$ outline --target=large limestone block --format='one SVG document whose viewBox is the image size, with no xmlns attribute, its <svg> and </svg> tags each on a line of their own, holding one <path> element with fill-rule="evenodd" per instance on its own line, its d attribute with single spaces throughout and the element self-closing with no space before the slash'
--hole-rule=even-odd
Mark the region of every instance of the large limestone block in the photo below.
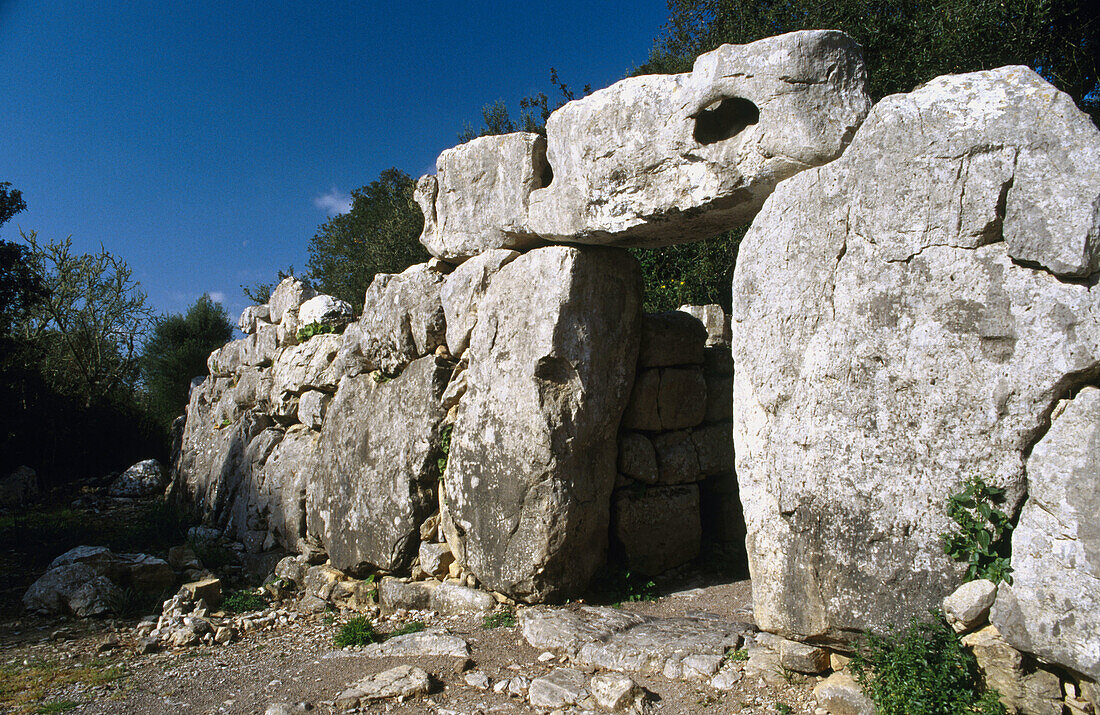
<svg viewBox="0 0 1100 715">
<path fill-rule="evenodd" d="M 1048 432 L 1036 445 L 1027 463 L 1028 498 L 1012 537 L 1013 584 L 1001 584 L 990 619 L 1012 646 L 1095 679 L 1100 679 L 1100 490 L 1100 388 L 1086 387 L 1075 398 L 1058 403 Z"/>
<path fill-rule="evenodd" d="M 554 181 L 530 196 L 529 228 L 547 240 L 614 245 L 667 245 L 706 238 L 752 218 L 780 180 L 838 157 L 869 109 L 861 50 L 843 33 L 826 30 L 795 32 L 745 45 L 725 45 L 698 58 L 690 74 L 631 77 L 560 108 L 547 119 L 547 153 Z"/>
<path fill-rule="evenodd" d="M 333 566 L 344 571 L 370 566 L 389 571 L 408 567 L 417 553 L 420 524 L 434 512 L 438 474 L 437 460 L 441 455 L 441 423 L 445 413 L 439 401 L 451 370 L 433 355 L 412 362 L 399 377 L 381 384 L 368 374 L 345 378 L 334 396 L 321 431 L 316 468 L 308 487 L 307 510 L 308 532 L 321 537 Z"/>
<path fill-rule="evenodd" d="M 228 520 L 238 488 L 243 480 L 251 480 L 252 474 L 263 465 L 256 462 L 257 450 L 249 450 L 250 443 L 273 424 L 269 415 L 253 410 L 242 411 L 233 401 L 231 380 L 224 378 L 208 379 L 192 391 L 179 455 L 175 467 L 173 494 L 192 506 L 205 522 L 222 527 Z"/>
<path fill-rule="evenodd" d="M 945 500 L 973 475 L 1007 489 L 1007 511 L 1014 512 L 1025 492 L 1024 458 L 1037 440 L 1055 403 L 1100 370 L 1100 313 L 1093 281 L 1063 281 L 1042 266 L 1017 259 L 1016 245 L 1007 240 L 1008 218 L 1021 210 L 1017 198 L 1029 205 L 1031 220 L 1053 228 L 1050 256 L 1081 242 L 1081 232 L 1065 219 L 1095 204 L 1077 188 L 1058 189 L 1079 174 L 1067 164 L 1066 175 L 1050 182 L 1051 200 L 1036 204 L 1015 191 L 1019 156 L 1100 141 L 1100 133 L 1056 91 L 1030 70 L 1012 67 L 934 80 L 910 94 L 889 96 L 876 105 L 840 160 L 784 181 L 765 205 L 740 247 L 733 288 L 734 430 L 737 472 L 745 515 L 756 619 L 763 629 L 798 638 L 847 638 L 854 631 L 900 626 L 934 607 L 960 584 L 963 567 L 944 556 L 940 535 L 951 528 Z"/>
<path fill-rule="evenodd" d="M 520 132 L 503 135 L 481 137 L 443 152 L 437 160 L 437 174 L 424 176 L 418 182 L 414 196 L 424 215 L 424 226 L 420 241 L 432 255 L 452 261 L 461 261 L 491 248 L 525 249 L 539 242 L 526 228 L 526 213 L 529 195 L 549 181 L 545 138 L 533 133 Z"/>
<path fill-rule="evenodd" d="M 634 259 L 621 250 L 556 247 L 535 249 L 501 268 L 481 302 L 468 350 L 467 391 L 459 405 L 444 482 L 445 531 L 456 556 L 488 588 L 529 602 L 583 590 L 602 561 L 607 544 L 609 500 L 616 473 L 617 431 L 633 378 L 639 337 L 640 272 Z"/>
<path fill-rule="evenodd" d="M 446 341 L 449 352 L 456 357 L 461 356 L 469 344 L 469 338 L 477 319 L 479 303 L 486 292 L 493 275 L 502 267 L 520 255 L 517 251 L 502 249 L 491 249 L 464 262 L 445 278 L 440 295 L 446 322 Z"/>
<path fill-rule="evenodd" d="M 276 401 L 287 393 L 298 394 L 308 389 L 313 389 L 332 392 L 335 388 L 340 376 L 332 367 L 342 343 L 342 336 L 334 334 L 321 334 L 312 337 L 304 343 L 280 349 L 276 356 L 272 371 L 273 380 L 272 393 L 272 400 Z"/>
<path fill-rule="evenodd" d="M 307 283 L 290 276 L 282 280 L 273 291 L 267 304 L 269 316 L 268 321 L 274 324 L 280 324 L 288 311 L 296 313 L 302 304 L 317 295 L 316 291 Z"/>
<path fill-rule="evenodd" d="M 445 275 L 426 264 L 412 265 L 400 274 L 377 274 L 366 292 L 363 313 L 359 321 L 350 324 L 344 332 L 339 352 L 334 363 L 334 372 L 339 375 L 351 375 L 378 370 L 390 375 L 397 374 L 415 359 L 426 356 L 445 343 L 445 318 L 440 293 Z"/>
</svg>

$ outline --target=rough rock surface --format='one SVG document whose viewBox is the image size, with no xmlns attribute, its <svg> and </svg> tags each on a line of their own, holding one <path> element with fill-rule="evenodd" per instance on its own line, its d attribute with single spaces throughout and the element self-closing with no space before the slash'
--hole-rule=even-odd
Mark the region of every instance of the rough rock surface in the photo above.
<svg viewBox="0 0 1100 715">
<path fill-rule="evenodd" d="M 1001 584 L 990 620 L 1013 647 L 1062 665 L 1096 680 L 1100 680 L 1100 491 L 1100 389 L 1084 387 L 1073 399 L 1061 402 L 1055 410 L 1050 430 L 1036 445 L 1028 461 L 1028 498 L 1012 537 L 1013 584 Z"/>
<path fill-rule="evenodd" d="M 115 611 L 122 603 L 124 588 L 145 596 L 158 596 L 175 585 L 176 575 L 166 561 L 146 554 L 116 554 L 105 547 L 93 546 L 78 546 L 55 558 L 45 573 L 30 586 L 23 596 L 24 607 L 37 612 L 54 614 L 71 612 L 80 617 L 96 616 Z"/>
<path fill-rule="evenodd" d="M 701 539 L 699 492 L 697 485 L 685 485 L 640 489 L 625 489 L 617 491 L 614 498 L 612 520 L 614 536 L 621 545 L 629 570 L 653 576 L 689 562 L 699 555 Z"/>
<path fill-rule="evenodd" d="M 414 196 L 424 215 L 424 226 L 420 241 L 432 255 L 456 262 L 493 248 L 523 249 L 539 243 L 526 228 L 528 196 L 547 183 L 546 142 L 539 134 L 519 132 L 502 135 L 481 137 L 443 152 L 437 160 L 437 174 L 422 177 L 418 182 Z"/>
<path fill-rule="evenodd" d="M 24 465 L 18 467 L 7 475 L 0 479 L 0 508 L 12 509 L 27 506 L 37 497 L 39 489 L 36 471 Z"/>
<path fill-rule="evenodd" d="M 300 325 L 308 325 L 316 323 L 336 327 L 342 327 L 351 321 L 354 316 L 352 306 L 347 302 L 328 295 L 317 295 L 304 302 L 300 307 L 298 317 Z"/>
<path fill-rule="evenodd" d="M 306 283 L 291 276 L 282 280 L 274 289 L 267 304 L 269 317 L 266 319 L 273 324 L 278 324 L 282 322 L 288 311 L 296 313 L 301 305 L 316 295 L 316 291 Z"/>
<path fill-rule="evenodd" d="M 409 362 L 432 353 L 438 346 L 445 344 L 445 317 L 439 296 L 444 274 L 430 268 L 428 264 L 415 264 L 399 274 L 376 274 L 366 293 L 363 313 L 359 321 L 350 324 L 345 331 L 333 369 L 340 375 L 354 375 L 379 369 L 389 375 L 399 373 Z"/>
<path fill-rule="evenodd" d="M 368 374 L 344 378 L 328 410 L 328 416 L 321 431 L 316 468 L 308 489 L 308 530 L 322 539 L 334 567 L 343 570 L 369 565 L 388 571 L 408 567 L 417 553 L 420 525 L 433 512 L 436 501 L 435 488 L 439 478 L 437 460 L 441 453 L 440 425 L 445 414 L 439 401 L 451 370 L 433 355 L 412 362 L 399 377 L 380 383 Z"/>
<path fill-rule="evenodd" d="M 983 578 L 965 583 L 942 601 L 942 611 L 945 618 L 955 631 L 959 633 L 967 631 L 985 622 L 998 591 L 994 583 Z"/>
<path fill-rule="evenodd" d="M 712 617 L 657 618 L 622 612 L 616 609 L 583 606 L 575 609 L 527 609 L 521 615 L 521 630 L 525 639 L 534 647 L 560 649 L 579 665 L 618 671 L 653 673 L 672 679 L 708 678 L 717 672 L 728 648 L 738 648 L 750 626 L 728 622 Z"/>
<path fill-rule="evenodd" d="M 167 485 L 168 481 L 162 465 L 156 459 L 149 459 L 134 464 L 121 474 L 108 488 L 108 495 L 118 497 L 141 497 L 148 496 L 162 492 Z"/>
<path fill-rule="evenodd" d="M 430 692 L 431 682 L 429 675 L 419 667 L 407 665 L 400 665 L 386 671 L 366 677 L 348 687 L 336 699 L 336 706 L 342 709 L 352 709 L 364 702 L 389 698 L 410 698 Z"/>
<path fill-rule="evenodd" d="M 447 276 L 443 283 L 440 296 L 446 320 L 446 341 L 449 352 L 456 357 L 461 356 L 468 346 L 470 336 L 477 319 L 479 304 L 486 291 L 493 276 L 505 265 L 519 256 L 519 252 L 503 249 L 493 249 L 480 254 L 466 261 Z"/>
<path fill-rule="evenodd" d="M 641 76 L 627 79 L 562 107 L 547 119 L 547 155 L 555 176 L 551 184 L 530 196 L 529 229 L 548 240 L 615 245 L 669 245 L 712 235 L 752 218 L 779 181 L 809 167 L 826 163 L 839 155 L 871 106 L 864 88 L 864 69 L 860 49 L 848 36 L 836 31 L 803 31 L 762 40 L 748 45 L 725 45 L 698 58 L 690 74 Z"/>
<path fill-rule="evenodd" d="M 488 588 L 518 599 L 534 601 L 583 589 L 602 562 L 607 543 L 609 500 L 616 474 L 616 433 L 633 376 L 637 352 L 641 286 L 638 265 L 626 252 L 609 249 L 550 247 L 527 252 L 498 271 L 482 301 L 468 351 L 467 391 L 458 408 L 445 475 L 445 535 L 457 558 Z"/>
<path fill-rule="evenodd" d="M 889 96 L 876 105 L 840 160 L 784 181 L 770 198 L 741 244 L 734 280 L 735 447 L 759 627 L 795 638 L 846 639 L 853 631 L 898 626 L 938 605 L 959 583 L 963 567 L 944 555 L 939 535 L 951 529 L 944 502 L 972 475 L 1006 488 L 1008 511 L 1013 511 L 1025 492 L 1024 456 L 1041 436 L 1054 405 L 1100 371 L 1100 325 L 1094 281 L 1061 281 L 1072 253 L 1088 273 L 1096 234 L 1080 217 L 1096 210 L 1100 133 L 1068 98 L 1025 67 L 1009 68 L 938 78 L 909 94 Z M 1065 152 L 1079 147 L 1082 160 Z"/>
</svg>

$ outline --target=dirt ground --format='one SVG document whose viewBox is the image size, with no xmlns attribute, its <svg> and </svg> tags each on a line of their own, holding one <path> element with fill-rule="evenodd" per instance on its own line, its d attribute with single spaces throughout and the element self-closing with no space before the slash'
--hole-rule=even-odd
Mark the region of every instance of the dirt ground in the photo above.
<svg viewBox="0 0 1100 715">
<path fill-rule="evenodd" d="M 221 713 L 263 713 L 271 703 L 305 704 L 313 712 L 334 712 L 333 700 L 348 685 L 366 676 L 405 663 L 422 667 L 434 680 L 433 694 L 405 702 L 379 702 L 361 712 L 416 713 L 543 713 L 519 698 L 470 687 L 463 678 L 468 671 L 482 671 L 494 683 L 518 674 L 534 679 L 564 664 L 557 658 L 546 661 L 521 637 L 518 626 L 486 629 L 481 616 L 444 617 L 423 612 L 408 612 L 379 620 L 379 631 L 391 631 L 412 620 L 443 627 L 469 641 L 471 658 L 427 657 L 374 658 L 333 647 L 333 635 L 351 613 L 308 616 L 290 624 L 247 634 L 235 643 L 140 655 L 134 651 L 133 621 L 62 620 L 27 617 L 0 622 L 0 708 L 4 712 L 61 712 L 106 714 Z M 657 676 L 630 675 L 652 694 L 654 712 L 669 713 L 814 713 L 811 678 L 769 683 L 746 677 L 732 691 L 719 691 L 702 681 L 670 681 Z M 698 587 L 688 584 L 651 602 L 623 603 L 622 609 L 655 616 L 671 616 L 705 612 L 740 621 L 749 620 L 751 599 L 748 580 Z M 102 650 L 114 634 L 119 645 Z"/>
</svg>

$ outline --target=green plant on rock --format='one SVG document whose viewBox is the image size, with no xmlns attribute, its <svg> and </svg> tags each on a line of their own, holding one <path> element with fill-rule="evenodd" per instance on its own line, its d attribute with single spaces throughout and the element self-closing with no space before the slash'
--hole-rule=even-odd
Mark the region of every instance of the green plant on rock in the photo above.
<svg viewBox="0 0 1100 715">
<path fill-rule="evenodd" d="M 863 640 L 851 661 L 850 667 L 863 690 L 873 701 L 880 715 L 955 715 L 959 713 L 1002 714 L 1006 712 L 995 691 L 982 692 L 975 657 L 961 645 L 958 637 L 938 612 L 932 612 L 932 622 L 922 622 L 915 618 L 906 629 L 892 632 L 884 637 L 869 635 Z"/>
<path fill-rule="evenodd" d="M 383 640 L 383 636 L 376 631 L 371 621 L 364 616 L 357 616 L 344 623 L 334 636 L 334 644 L 340 648 L 351 646 L 365 645 Z"/>
<path fill-rule="evenodd" d="M 236 591 L 230 594 L 223 600 L 222 608 L 228 612 L 239 613 L 262 610 L 268 605 L 268 601 L 265 595 L 256 591 L 244 589 Z"/>
<path fill-rule="evenodd" d="M 335 327 L 328 324 L 317 322 L 313 322 L 299 327 L 296 335 L 297 339 L 300 343 L 305 342 L 317 335 L 326 334 L 332 334 L 337 332 Z"/>
<path fill-rule="evenodd" d="M 506 610 L 486 615 L 484 618 L 482 625 L 484 629 L 509 628 L 516 626 L 516 618 L 513 612 Z"/>
<path fill-rule="evenodd" d="M 1010 554 L 1012 525 L 1007 515 L 997 506 L 1004 502 L 1004 489 L 988 485 L 980 477 L 972 477 L 961 492 L 948 496 L 947 514 L 956 524 L 954 532 L 941 534 L 944 550 L 951 558 L 968 563 L 966 580 L 987 579 L 995 583 L 1003 581 L 1011 584 Z"/>
<path fill-rule="evenodd" d="M 438 477 L 442 481 L 448 459 L 453 429 L 453 424 L 449 424 L 442 427 L 441 432 L 441 440 L 440 445 L 441 455 L 437 460 Z"/>
<path fill-rule="evenodd" d="M 737 649 L 733 648 L 728 648 L 723 656 L 723 662 L 746 662 L 749 658 L 748 650 L 744 648 Z"/>
</svg>

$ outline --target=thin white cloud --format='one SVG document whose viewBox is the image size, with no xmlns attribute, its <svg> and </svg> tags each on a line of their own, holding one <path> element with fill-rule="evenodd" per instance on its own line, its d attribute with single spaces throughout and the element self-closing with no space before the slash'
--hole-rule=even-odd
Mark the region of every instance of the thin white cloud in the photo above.
<svg viewBox="0 0 1100 715">
<path fill-rule="evenodd" d="M 220 303 L 224 303 L 225 299 L 225 295 L 224 292 L 218 291 L 213 291 L 208 294 L 212 301 Z"/>
<path fill-rule="evenodd" d="M 325 211 L 330 216 L 349 212 L 352 205 L 352 200 L 351 196 L 332 187 L 327 193 L 315 197 L 313 200 L 314 205 L 318 208 Z"/>
</svg>

